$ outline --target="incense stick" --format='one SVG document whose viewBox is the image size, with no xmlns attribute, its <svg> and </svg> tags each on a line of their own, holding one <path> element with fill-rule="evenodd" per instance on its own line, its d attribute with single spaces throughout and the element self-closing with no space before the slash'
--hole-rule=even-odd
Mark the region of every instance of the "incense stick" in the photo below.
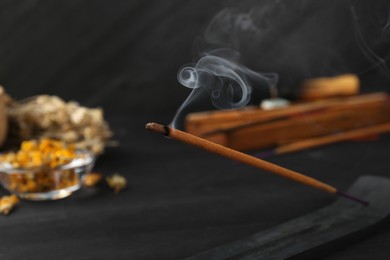
<svg viewBox="0 0 390 260">
<path fill-rule="evenodd" d="M 168 136 L 174 139 L 220 155 L 240 162 L 258 168 L 265 170 L 300 183 L 332 194 L 336 194 L 343 197 L 362 204 L 366 206 L 368 202 L 352 196 L 338 190 L 334 187 L 325 183 L 305 175 L 271 163 L 260 159 L 223 146 L 198 137 L 176 129 L 156 123 L 147 123 L 146 129 L 163 134 L 163 135 Z"/>
<path fill-rule="evenodd" d="M 390 132 L 390 123 L 381 124 L 367 127 L 365 127 L 356 129 L 348 131 L 341 132 L 333 135 L 329 135 L 315 138 L 311 138 L 295 142 L 277 147 L 277 148 L 256 154 L 255 156 L 263 159 L 273 155 L 277 155 L 282 154 L 299 151 L 329 144 L 334 143 L 340 142 L 362 137 Z"/>
</svg>

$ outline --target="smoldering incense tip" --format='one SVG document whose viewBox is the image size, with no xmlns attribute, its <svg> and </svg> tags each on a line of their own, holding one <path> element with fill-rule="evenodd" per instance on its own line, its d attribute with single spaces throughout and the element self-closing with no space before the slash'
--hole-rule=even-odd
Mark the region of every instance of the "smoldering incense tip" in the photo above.
<svg viewBox="0 0 390 260">
<path fill-rule="evenodd" d="M 162 125 L 155 123 L 151 122 L 153 123 L 147 123 L 145 126 L 146 129 L 150 130 L 164 134 L 165 134 L 164 128 L 163 125 Z"/>
<path fill-rule="evenodd" d="M 152 131 L 160 133 L 167 136 L 168 134 L 169 136 L 169 127 L 157 123 L 153 123 L 153 122 L 145 125 L 145 128 Z"/>
<path fill-rule="evenodd" d="M 159 124 L 152 122 L 148 123 L 145 125 L 146 130 L 147 129 L 150 130 L 154 130 L 156 125 L 160 125 Z"/>
</svg>

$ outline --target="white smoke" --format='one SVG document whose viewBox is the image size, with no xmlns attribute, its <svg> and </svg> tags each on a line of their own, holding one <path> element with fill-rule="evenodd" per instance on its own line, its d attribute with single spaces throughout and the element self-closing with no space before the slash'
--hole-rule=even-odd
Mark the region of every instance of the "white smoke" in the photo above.
<svg viewBox="0 0 390 260">
<path fill-rule="evenodd" d="M 268 92 L 277 84 L 278 76 L 273 73 L 260 73 L 249 69 L 239 63 L 239 53 L 230 49 L 219 49 L 206 53 L 196 64 L 184 66 L 178 73 L 178 81 L 184 86 L 193 89 L 187 100 L 183 103 L 173 121 L 172 126 L 177 127 L 176 121 L 181 117 L 182 110 L 189 105 L 203 93 L 207 94 L 211 102 L 216 108 L 225 110 L 232 109 L 238 109 L 247 105 L 251 98 L 251 95 L 254 88 L 261 88 Z"/>
<path fill-rule="evenodd" d="M 259 100 L 259 89 L 263 98 L 268 98 L 271 89 L 278 88 L 278 93 L 282 96 L 294 96 L 295 89 L 301 81 L 307 78 L 330 76 L 346 73 L 353 73 L 361 75 L 371 70 L 379 70 L 388 78 L 390 71 L 387 65 L 387 59 L 390 55 L 389 51 L 384 52 L 390 39 L 384 40 L 378 39 L 378 35 L 390 38 L 385 32 L 389 30 L 389 18 L 390 2 L 382 0 L 373 4 L 363 1 L 343 0 L 325 0 L 317 1 L 299 0 L 295 1 L 283 0 L 244 0 L 233 4 L 234 7 L 224 9 L 217 13 L 205 29 L 202 39 L 203 50 L 213 50 L 200 52 L 197 62 L 183 67 L 178 74 L 178 81 L 186 87 L 191 88 L 192 92 L 177 112 L 172 124 L 175 128 L 192 104 L 207 96 L 215 107 L 222 109 L 235 109 L 246 105 L 253 100 L 255 95 Z M 257 71 L 264 71 L 268 73 L 261 73 Z"/>
</svg>

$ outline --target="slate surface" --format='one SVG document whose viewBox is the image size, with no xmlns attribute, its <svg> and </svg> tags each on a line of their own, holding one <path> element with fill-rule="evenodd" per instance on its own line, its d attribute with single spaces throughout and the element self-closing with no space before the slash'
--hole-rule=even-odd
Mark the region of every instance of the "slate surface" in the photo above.
<svg viewBox="0 0 390 260">
<path fill-rule="evenodd" d="M 363 198 L 370 203 L 365 206 L 341 197 L 335 202 L 330 205 L 277 226 L 255 234 L 247 238 L 241 239 L 201 253 L 185 259 L 191 260 L 212 259 L 300 259 L 312 259 L 322 255 L 326 255 L 357 241 L 363 239 L 389 221 L 390 211 L 390 179 L 376 176 L 366 176 L 359 177 L 347 192 L 361 198 Z"/>
</svg>

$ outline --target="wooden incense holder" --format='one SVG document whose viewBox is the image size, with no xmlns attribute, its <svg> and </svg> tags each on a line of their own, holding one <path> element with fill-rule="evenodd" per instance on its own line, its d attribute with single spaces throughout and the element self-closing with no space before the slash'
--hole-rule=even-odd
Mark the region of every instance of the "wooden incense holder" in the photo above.
<svg viewBox="0 0 390 260">
<path fill-rule="evenodd" d="M 376 93 L 363 95 L 340 98 L 335 98 L 312 102 L 307 102 L 295 104 L 289 107 L 271 110 L 267 111 L 252 107 L 236 111 L 218 111 L 189 114 L 186 119 L 186 131 L 192 134 L 237 150 L 246 150 L 272 148 L 276 146 L 292 143 L 310 138 L 321 137 L 331 135 L 365 127 L 369 127 L 390 122 L 390 99 L 388 93 Z"/>
<path fill-rule="evenodd" d="M 247 238 L 232 242 L 187 258 L 189 260 L 212 259 L 316 259 L 363 238 L 374 231 L 388 220 L 390 215 L 390 179 L 382 177 L 368 176 L 363 176 L 358 179 L 347 192 L 358 197 L 364 197 L 369 201 L 369 205 L 365 207 L 347 200 L 339 199 L 329 206 L 323 208 L 304 216 L 292 220 L 278 226 L 255 234 Z"/>
</svg>

